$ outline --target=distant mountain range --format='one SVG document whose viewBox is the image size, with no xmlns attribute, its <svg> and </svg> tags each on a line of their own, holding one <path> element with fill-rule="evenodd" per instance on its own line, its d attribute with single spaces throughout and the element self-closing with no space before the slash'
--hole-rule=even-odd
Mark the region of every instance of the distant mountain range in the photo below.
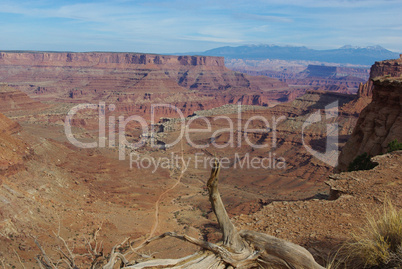
<svg viewBox="0 0 402 269">
<path fill-rule="evenodd" d="M 305 47 L 266 45 L 246 45 L 248 46 L 229 47 L 231 46 L 220 47 L 195 54 L 209 56 L 222 56 L 228 59 L 248 59 L 257 60 L 268 59 L 291 60 L 295 60 L 314 61 L 346 64 L 371 65 L 376 61 L 399 58 L 399 54 L 388 50 L 380 46 L 359 47 L 345 46 L 338 49 L 324 50 L 316 50 Z"/>
</svg>

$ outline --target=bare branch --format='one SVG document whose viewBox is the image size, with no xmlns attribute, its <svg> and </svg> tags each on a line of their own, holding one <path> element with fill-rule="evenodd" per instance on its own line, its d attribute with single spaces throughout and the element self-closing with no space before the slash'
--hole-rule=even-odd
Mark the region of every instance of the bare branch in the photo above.
<svg viewBox="0 0 402 269">
<path fill-rule="evenodd" d="M 1 260 L 1 263 L 4 269 L 5 268 L 6 269 L 6 267 L 4 263 L 5 259 L 3 257 Z"/>
<path fill-rule="evenodd" d="M 48 268 L 50 268 L 57 269 L 57 268 L 51 260 L 47 255 L 46 253 L 42 247 L 37 240 L 36 236 L 35 238 L 34 236 L 34 241 L 36 245 L 37 245 L 40 250 L 42 254 L 42 256 L 45 261 L 44 262 L 41 258 L 40 260 L 40 264 L 41 263 Z"/>
<path fill-rule="evenodd" d="M 21 260 L 19 255 L 18 254 L 14 248 L 13 250 L 17 257 L 20 264 L 21 264 L 22 268 L 26 269 L 25 268 L 25 267 Z"/>
<path fill-rule="evenodd" d="M 119 259 L 124 263 L 122 264 L 126 265 L 129 263 L 128 261 L 122 253 L 116 252 L 116 248 L 117 248 L 125 244 L 129 239 L 129 237 L 122 242 L 122 243 L 115 245 L 112 249 L 109 259 L 108 263 L 101 268 L 104 269 L 113 269 L 114 264 L 116 263 L 117 259 Z"/>
<path fill-rule="evenodd" d="M 70 249 L 67 244 L 65 240 L 58 234 L 56 234 L 54 233 L 57 238 L 62 242 L 64 246 L 67 250 L 68 251 L 68 255 L 62 251 L 61 247 L 58 247 L 59 252 L 68 260 L 72 268 L 76 268 L 75 261 L 74 262 L 75 257 Z M 59 231 L 60 233 L 60 228 Z"/>
<path fill-rule="evenodd" d="M 46 269 L 53 268 L 51 267 L 46 264 L 44 264 L 42 260 L 37 257 L 35 257 L 35 261 L 36 259 L 38 263 L 40 268 L 42 269 Z"/>
</svg>

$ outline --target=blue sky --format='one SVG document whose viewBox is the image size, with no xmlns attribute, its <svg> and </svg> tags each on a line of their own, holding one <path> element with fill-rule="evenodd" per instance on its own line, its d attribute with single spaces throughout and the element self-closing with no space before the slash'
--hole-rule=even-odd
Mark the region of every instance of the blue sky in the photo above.
<svg viewBox="0 0 402 269">
<path fill-rule="evenodd" d="M 196 1 L 190 0 L 152 0 L 144 1 L 134 0 L 84 1 L 50 1 L 46 0 L 18 1 L 0 0 L 0 50 L 41 50 L 64 51 L 116 51 L 158 53 L 191 52 L 202 51 L 222 46 L 237 46 L 247 44 L 267 44 L 304 46 L 317 49 L 332 49 L 345 45 L 364 46 L 379 45 L 397 52 L 402 52 L 402 0 L 255 0 L 251 1 L 235 0 Z"/>
</svg>

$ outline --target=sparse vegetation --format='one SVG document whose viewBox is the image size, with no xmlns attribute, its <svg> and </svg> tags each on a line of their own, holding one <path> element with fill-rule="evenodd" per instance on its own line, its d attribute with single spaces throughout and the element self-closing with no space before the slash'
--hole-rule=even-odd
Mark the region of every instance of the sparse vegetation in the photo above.
<svg viewBox="0 0 402 269">
<path fill-rule="evenodd" d="M 327 269 L 340 268 L 367 268 L 371 269 L 394 268 L 402 268 L 402 211 L 395 208 L 389 200 L 385 200 L 383 211 L 378 211 L 367 216 L 367 222 L 365 226 L 359 229 L 356 233 L 352 234 L 352 239 L 344 244 L 340 251 L 327 267 Z"/>
<path fill-rule="evenodd" d="M 361 228 L 359 232 L 352 235 L 354 241 L 347 243 L 346 248 L 349 254 L 347 259 L 357 266 L 356 268 L 402 268 L 402 211 L 395 208 L 388 199 L 384 204 L 383 212 L 374 214 L 367 217 L 367 223 L 365 227 Z"/>
<path fill-rule="evenodd" d="M 326 263 L 326 269 L 339 269 L 344 268 L 346 269 L 346 265 L 342 262 L 342 259 L 339 259 L 338 254 L 340 253 L 335 253 L 337 254 L 332 257 L 330 257 Z"/>
<path fill-rule="evenodd" d="M 391 141 L 387 146 L 387 151 L 388 153 L 399 150 L 402 150 L 402 143 L 399 143 L 396 138 L 395 140 Z"/>
<path fill-rule="evenodd" d="M 371 156 L 365 152 L 364 154 L 359 155 L 349 164 L 348 169 L 349 172 L 353 171 L 364 170 L 368 170 L 373 169 L 376 165 L 375 163 L 371 162 Z"/>
<path fill-rule="evenodd" d="M 348 172 L 355 171 L 364 170 L 368 170 L 372 169 L 377 165 L 374 163 L 370 161 L 372 160 L 370 160 L 372 156 L 365 152 L 365 153 L 359 155 L 349 164 L 348 168 Z M 394 151 L 401 150 L 402 150 L 402 143 L 399 143 L 396 138 L 395 140 L 391 141 L 387 146 L 387 153 L 390 153 Z"/>
</svg>

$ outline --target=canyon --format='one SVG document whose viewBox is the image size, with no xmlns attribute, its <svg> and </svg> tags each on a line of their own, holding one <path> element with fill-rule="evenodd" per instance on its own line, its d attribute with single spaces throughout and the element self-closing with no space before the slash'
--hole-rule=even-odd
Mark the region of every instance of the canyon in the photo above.
<svg viewBox="0 0 402 269">
<path fill-rule="evenodd" d="M 216 91 L 234 92 L 239 96 L 256 93 L 269 96 L 269 91 L 275 89 L 285 89 L 287 85 L 274 79 L 263 77 L 249 77 L 243 74 L 234 72 L 225 67 L 223 58 L 219 57 L 193 56 L 171 56 L 125 53 L 42 53 L 38 52 L 24 53 L 13 53 L 1 52 L 0 57 L 1 74 L 0 81 L 8 84 L 13 87 L 37 96 L 41 100 L 56 98 L 67 100 L 84 95 L 86 99 L 104 98 L 111 94 L 116 93 L 123 95 L 140 94 L 134 98 L 145 98 L 147 93 L 179 93 L 186 94 L 190 91 L 208 92 L 212 94 Z M 285 97 L 287 92 L 285 90 L 280 98 Z M 237 90 L 242 90 L 242 94 L 238 94 Z"/>
<path fill-rule="evenodd" d="M 77 254 L 77 262 L 88 264 L 88 243 L 94 243 L 95 234 L 103 243 L 104 252 L 109 253 L 113 246 L 129 237 L 134 245 L 153 235 L 174 231 L 215 242 L 221 238 L 214 215 L 206 198 L 205 183 L 211 168 L 209 161 L 215 157 L 227 160 L 227 168 L 221 170 L 220 188 L 228 213 L 238 226 L 270 233 L 305 246 L 318 259 L 329 252 L 329 246 L 342 239 L 352 228 L 347 224 L 359 225 L 363 220 L 363 215 L 353 221 L 346 209 L 355 201 L 348 197 L 361 185 L 359 180 L 353 181 L 359 186 L 349 186 L 346 181 L 351 178 L 365 179 L 378 188 L 371 171 L 340 175 L 337 182 L 327 182 L 334 168 L 307 152 L 306 146 L 321 154 L 326 150 L 327 124 L 337 123 L 339 127 L 339 146 L 346 144 L 344 152 L 353 152 L 350 142 L 346 142 L 352 133 L 352 140 L 363 117 L 387 127 L 390 139 L 401 131 L 389 120 L 398 104 L 395 98 L 400 92 L 399 79 L 384 77 L 398 75 L 399 60 L 375 63 L 371 73 L 384 76 L 377 80 L 352 84 L 358 95 L 350 94 L 350 84 L 290 85 L 277 79 L 259 75 L 253 76 L 227 69 L 222 57 L 194 56 L 173 56 L 125 53 L 96 53 L 0 52 L 0 113 L 0 144 L 1 148 L 0 193 L 1 206 L 0 217 L 0 252 L 8 265 L 18 266 L 15 252 L 30 267 L 36 264 L 34 258 L 38 252 L 33 237 L 53 256 L 58 254 L 55 247 L 58 243 L 51 230 L 62 236 Z M 165 146 L 181 136 L 183 120 L 189 128 L 204 131 L 191 133 L 170 147 L 154 148 L 149 141 L 135 150 L 126 149 L 125 160 L 119 160 L 119 146 L 110 146 L 121 139 L 116 132 L 116 141 L 110 135 L 113 125 L 106 125 L 106 147 L 80 148 L 69 143 L 65 131 L 66 115 L 74 107 L 83 103 L 94 104 L 97 109 L 83 109 L 75 115 L 72 124 L 73 136 L 81 142 L 100 142 L 99 113 L 100 102 L 104 102 L 107 124 L 112 117 L 118 127 L 119 117 L 140 116 L 150 125 L 152 104 L 168 104 L 155 110 L 155 124 L 161 128 L 145 136 Z M 182 242 L 168 241 L 143 249 L 158 258 L 165 258 L 193 253 L 197 248 Z M 185 159 L 189 161 L 185 172 L 181 163 L 174 163 L 154 169 L 134 165 L 129 154 L 135 152 L 148 165 L 147 160 Z M 383 156 L 376 171 L 386 177 L 399 171 L 400 154 Z M 143 134 L 138 124 L 126 125 L 126 140 L 140 142 Z M 313 226 L 313 219 L 333 217 L 334 238 L 330 239 L 325 225 Z M 329 203 L 330 187 L 341 189 L 347 195 L 333 203 Z M 324 117 L 327 106 L 338 101 L 339 110 L 336 116 L 328 119 Z M 304 128 L 305 124 L 314 113 L 319 113 L 324 119 Z M 397 186 L 390 193 L 393 200 L 400 198 Z M 377 126 L 374 130 L 364 129 L 368 137 L 379 133 Z M 263 166 L 256 169 L 246 164 L 253 160 Z M 363 110 L 372 99 L 377 108 Z M 190 142 L 208 147 L 197 149 Z M 366 198 L 358 198 L 360 203 L 368 204 Z M 378 113 L 378 106 L 384 107 L 384 113 Z M 336 226 L 341 224 L 348 229 L 339 230 Z M 178 120 L 178 109 L 184 117 Z M 224 146 L 233 140 L 234 146 Z M 197 163 L 196 156 L 205 161 Z M 296 225 L 298 217 L 303 225 Z"/>
</svg>

